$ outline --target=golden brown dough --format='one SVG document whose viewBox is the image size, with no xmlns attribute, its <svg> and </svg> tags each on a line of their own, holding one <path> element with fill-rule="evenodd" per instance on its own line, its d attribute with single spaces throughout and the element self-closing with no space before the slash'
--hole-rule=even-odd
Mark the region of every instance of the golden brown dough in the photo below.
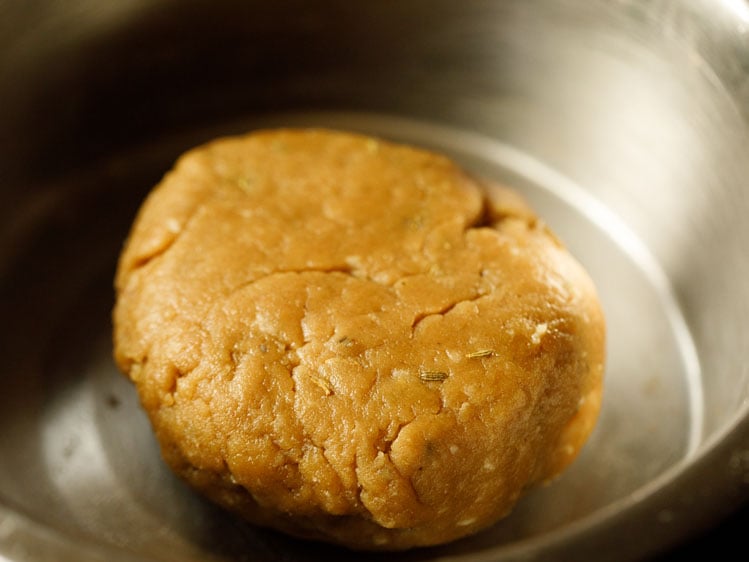
<svg viewBox="0 0 749 562">
<path fill-rule="evenodd" d="M 123 252 L 116 277 L 115 354 L 119 366 L 134 382 L 171 468 L 204 494 L 251 521 L 301 536 L 335 542 L 359 549 L 399 549 L 445 542 L 478 531 L 507 514 L 528 485 L 554 477 L 574 459 L 594 425 L 600 403 L 604 355 L 604 321 L 591 279 L 517 194 L 507 189 L 482 185 L 443 156 L 358 135 L 322 130 L 277 130 L 215 141 L 186 153 L 144 203 Z"/>
</svg>

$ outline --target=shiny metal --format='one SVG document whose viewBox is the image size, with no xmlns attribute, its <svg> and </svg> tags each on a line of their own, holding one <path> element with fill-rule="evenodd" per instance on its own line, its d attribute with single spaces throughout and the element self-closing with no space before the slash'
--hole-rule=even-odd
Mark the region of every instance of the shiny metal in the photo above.
<svg viewBox="0 0 749 562">
<path fill-rule="evenodd" d="M 427 1 L 121 2 L 31 0 L 0 3 L 0 350 L 3 391 L 0 395 L 0 561 L 166 560 L 324 560 L 347 557 L 335 548 L 308 544 L 242 524 L 193 495 L 165 469 L 130 384 L 117 373 L 110 356 L 111 281 L 117 254 L 140 200 L 183 149 L 212 137 L 264 126 L 315 124 L 359 130 L 443 150 L 477 173 L 520 188 L 590 271 L 600 290 L 609 323 L 609 364 L 602 419 L 581 457 L 560 480 L 527 496 L 508 520 L 475 537 L 445 547 L 384 556 L 361 556 L 369 560 L 634 560 L 662 551 L 749 501 L 749 165 L 749 10 L 742 0 Z"/>
</svg>

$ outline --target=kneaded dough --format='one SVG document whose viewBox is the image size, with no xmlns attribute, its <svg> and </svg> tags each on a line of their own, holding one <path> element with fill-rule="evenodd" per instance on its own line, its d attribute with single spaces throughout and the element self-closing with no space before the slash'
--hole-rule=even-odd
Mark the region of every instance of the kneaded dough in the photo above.
<svg viewBox="0 0 749 562">
<path fill-rule="evenodd" d="M 594 425 L 600 404 L 604 357 L 604 321 L 594 287 L 585 271 L 516 193 L 477 181 L 441 155 L 364 136 L 326 130 L 270 130 L 215 141 L 184 154 L 143 204 L 121 257 L 117 274 L 114 319 L 115 358 L 121 369 L 133 380 L 170 468 L 207 497 L 257 524 L 358 549 L 400 549 L 446 542 L 475 532 L 506 516 L 527 487 L 555 476 L 575 458 Z"/>
</svg>

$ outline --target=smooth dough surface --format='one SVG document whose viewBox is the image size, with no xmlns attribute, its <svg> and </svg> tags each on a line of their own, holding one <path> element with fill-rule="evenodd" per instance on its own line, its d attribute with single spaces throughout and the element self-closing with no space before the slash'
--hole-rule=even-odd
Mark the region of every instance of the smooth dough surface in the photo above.
<svg viewBox="0 0 749 562">
<path fill-rule="evenodd" d="M 117 274 L 114 319 L 115 357 L 121 369 L 133 380 L 171 469 L 208 497 L 257 524 L 358 549 L 400 549 L 446 542 L 477 531 L 507 515 L 527 486 L 554 477 L 575 458 L 594 425 L 599 410 L 604 358 L 604 321 L 592 280 L 514 191 L 478 182 L 442 155 L 335 130 L 268 130 L 215 141 L 184 154 L 143 204 L 121 256 Z"/>
</svg>

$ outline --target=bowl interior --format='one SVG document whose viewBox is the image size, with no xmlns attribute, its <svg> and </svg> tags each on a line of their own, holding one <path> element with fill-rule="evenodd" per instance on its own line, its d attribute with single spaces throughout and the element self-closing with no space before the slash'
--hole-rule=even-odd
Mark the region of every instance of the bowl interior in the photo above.
<svg viewBox="0 0 749 562">
<path fill-rule="evenodd" d="M 746 422 L 749 382 L 746 358 L 749 262 L 742 241 L 749 238 L 749 196 L 741 181 L 749 175 L 745 122 L 731 82 L 721 80 L 702 54 L 688 13 L 654 14 L 638 4 L 543 2 L 475 2 L 466 7 L 447 2 L 368 3 L 363 7 L 330 1 L 313 8 L 292 1 L 275 3 L 134 3 L 130 11 L 94 10 L 84 1 L 74 13 L 50 13 L 45 25 L 62 33 L 55 45 L 31 41 L 43 22 L 30 27 L 7 68 L 24 64 L 23 79 L 10 85 L 0 115 L 21 141 L 2 144 L 7 179 L 0 243 L 0 308 L 6 389 L 0 398 L 0 496 L 16 527 L 26 525 L 52 545 L 38 556 L 58 560 L 64 542 L 71 559 L 238 560 L 298 560 L 346 557 L 342 550 L 297 541 L 240 523 L 197 497 L 167 471 L 130 383 L 116 371 L 111 355 L 112 282 L 117 256 L 139 203 L 183 150 L 217 136 L 276 126 L 321 126 L 359 131 L 443 151 L 475 174 L 518 188 L 589 271 L 600 292 L 608 322 L 608 361 L 604 403 L 598 426 L 579 459 L 560 479 L 525 496 L 511 516 L 480 535 L 443 547 L 398 554 L 404 560 L 538 555 L 569 528 L 594 527 L 672 484 L 727 433 Z M 6 541 L 0 552 L 24 561 L 33 549 Z M 668 511 L 658 510 L 654 525 L 669 524 Z"/>
</svg>

